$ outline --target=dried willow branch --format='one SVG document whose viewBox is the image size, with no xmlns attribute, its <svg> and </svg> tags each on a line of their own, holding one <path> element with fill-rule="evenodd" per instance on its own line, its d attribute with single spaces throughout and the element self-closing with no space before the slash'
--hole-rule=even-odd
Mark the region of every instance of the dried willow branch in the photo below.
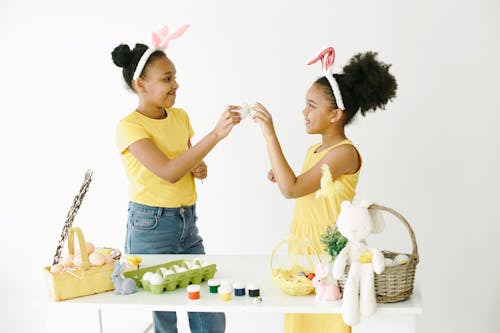
<svg viewBox="0 0 500 333">
<path fill-rule="evenodd" d="M 93 174 L 92 170 L 86 170 L 84 180 L 80 188 L 79 193 L 75 197 L 72 205 L 67 215 L 61 234 L 53 261 L 53 265 L 57 263 L 61 260 L 61 253 L 68 235 L 68 232 L 71 227 L 76 214 L 88 190 Z"/>
</svg>

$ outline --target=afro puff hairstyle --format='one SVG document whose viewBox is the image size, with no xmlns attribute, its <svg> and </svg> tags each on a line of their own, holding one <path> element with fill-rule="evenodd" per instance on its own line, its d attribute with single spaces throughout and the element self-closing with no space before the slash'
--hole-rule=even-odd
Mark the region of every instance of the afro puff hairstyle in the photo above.
<svg viewBox="0 0 500 333">
<path fill-rule="evenodd" d="M 114 48 L 111 54 L 114 64 L 119 67 L 123 68 L 122 73 L 125 81 L 129 88 L 134 91 L 132 83 L 134 73 L 141 58 L 148 48 L 146 45 L 137 43 L 132 51 L 129 46 L 125 44 L 121 44 Z M 152 61 L 157 57 L 161 56 L 165 56 L 165 52 L 158 50 L 151 54 L 144 67 L 143 72 Z"/>
<path fill-rule="evenodd" d="M 354 55 L 343 69 L 343 74 L 333 74 L 339 86 L 344 103 L 346 116 L 344 125 L 349 124 L 359 109 L 363 117 L 368 110 L 384 109 L 386 104 L 396 96 L 397 83 L 394 77 L 389 71 L 390 65 L 381 62 L 376 59 L 378 53 L 372 52 L 367 52 Z M 314 83 L 328 91 L 328 95 L 332 104 L 337 108 L 337 104 L 332 90 L 328 81 L 325 77 L 321 77 Z"/>
</svg>

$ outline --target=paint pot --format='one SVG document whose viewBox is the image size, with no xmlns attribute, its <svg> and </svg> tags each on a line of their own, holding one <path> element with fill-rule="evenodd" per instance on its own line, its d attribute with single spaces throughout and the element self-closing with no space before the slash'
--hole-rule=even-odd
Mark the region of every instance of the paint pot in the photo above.
<svg viewBox="0 0 500 333">
<path fill-rule="evenodd" d="M 231 300 L 231 296 L 232 288 L 228 286 L 224 285 L 221 285 L 218 289 L 219 299 L 222 301 L 227 301 Z"/>
<path fill-rule="evenodd" d="M 195 300 L 200 299 L 200 285 L 193 284 L 195 285 L 188 285 L 187 288 L 188 298 L 191 300 Z"/>
<path fill-rule="evenodd" d="M 220 285 L 220 281 L 216 279 L 209 279 L 208 282 L 209 289 L 210 293 L 217 293 Z"/>
<path fill-rule="evenodd" d="M 235 282 L 234 284 L 233 282 L 234 295 L 237 296 L 245 296 L 245 283 L 243 282 Z"/>
<path fill-rule="evenodd" d="M 260 290 L 258 285 L 256 284 L 249 284 L 247 285 L 248 293 L 249 297 L 259 297 L 260 295 Z"/>
</svg>

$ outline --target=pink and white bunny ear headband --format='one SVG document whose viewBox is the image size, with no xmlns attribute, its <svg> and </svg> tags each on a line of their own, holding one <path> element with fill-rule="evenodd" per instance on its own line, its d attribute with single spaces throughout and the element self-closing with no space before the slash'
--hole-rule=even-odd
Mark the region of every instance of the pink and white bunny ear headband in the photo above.
<svg viewBox="0 0 500 333">
<path fill-rule="evenodd" d="M 335 78 L 331 72 L 331 68 L 333 65 L 335 58 L 335 51 L 333 47 L 327 47 L 327 48 L 319 52 L 315 58 L 307 63 L 308 66 L 315 63 L 319 60 L 321 60 L 322 66 L 322 74 L 328 81 L 332 89 L 338 108 L 345 109 L 341 93 L 337 82 Z"/>
<path fill-rule="evenodd" d="M 133 76 L 133 80 L 137 80 L 141 74 L 151 54 L 158 50 L 162 51 L 166 50 L 170 41 L 183 35 L 184 32 L 189 28 L 190 24 L 185 24 L 172 33 L 168 35 L 169 29 L 167 26 L 165 26 L 157 32 L 152 32 L 152 46 L 149 46 L 148 48 L 141 57 L 139 61 Z"/>
</svg>

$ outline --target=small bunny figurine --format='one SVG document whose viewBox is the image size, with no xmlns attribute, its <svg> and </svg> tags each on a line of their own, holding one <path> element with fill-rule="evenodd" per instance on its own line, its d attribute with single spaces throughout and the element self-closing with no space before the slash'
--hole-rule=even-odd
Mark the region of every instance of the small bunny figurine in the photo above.
<svg viewBox="0 0 500 333">
<path fill-rule="evenodd" d="M 125 271 L 126 263 L 116 260 L 114 263 L 114 267 L 113 271 L 111 275 L 111 279 L 114 285 L 114 293 L 118 295 L 119 294 L 129 294 L 133 293 L 137 291 L 137 286 L 134 280 L 130 278 L 124 278 L 121 274 Z"/>
<path fill-rule="evenodd" d="M 336 282 L 327 285 L 326 281 L 329 271 L 328 267 L 318 263 L 317 265 L 315 277 L 312 279 L 312 283 L 315 288 L 316 295 L 315 299 L 319 301 L 335 301 L 340 299 L 342 295 L 338 287 Z"/>
</svg>

